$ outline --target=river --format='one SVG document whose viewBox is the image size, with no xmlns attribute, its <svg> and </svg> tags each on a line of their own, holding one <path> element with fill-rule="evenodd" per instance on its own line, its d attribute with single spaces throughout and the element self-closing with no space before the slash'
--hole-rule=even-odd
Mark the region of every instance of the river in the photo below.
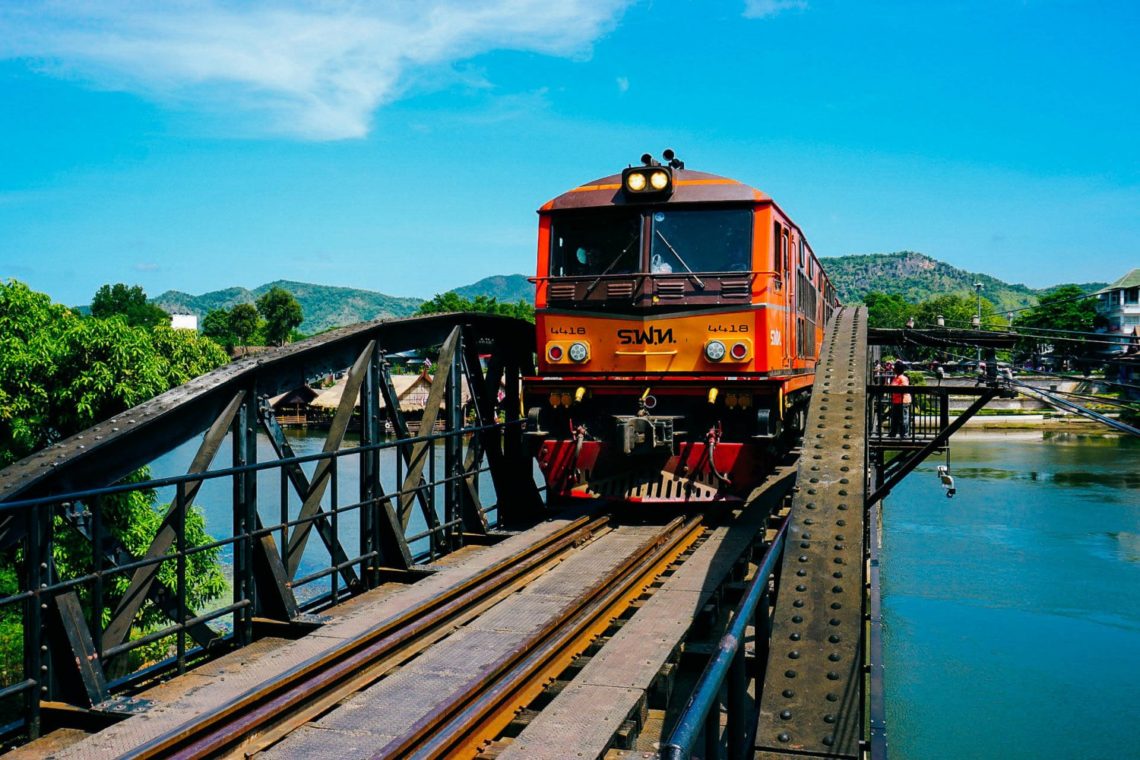
<svg viewBox="0 0 1140 760">
<path fill-rule="evenodd" d="M 883 511 L 882 569 L 888 741 L 891 758 L 1140 758 L 1135 732 L 1140 652 L 1140 440 L 1103 436 L 986 434 L 953 440 L 950 462 L 958 490 L 954 499 L 944 497 L 931 460 L 910 476 L 887 498 Z"/>
</svg>

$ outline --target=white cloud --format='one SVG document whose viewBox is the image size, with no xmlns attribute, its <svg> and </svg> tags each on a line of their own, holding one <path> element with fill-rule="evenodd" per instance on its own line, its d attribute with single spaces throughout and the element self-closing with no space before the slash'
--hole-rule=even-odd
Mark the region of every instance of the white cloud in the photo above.
<svg viewBox="0 0 1140 760">
<path fill-rule="evenodd" d="M 749 18 L 764 18 L 774 16 L 786 10 L 805 10 L 808 6 L 807 0 L 745 0 L 744 17 Z"/>
<path fill-rule="evenodd" d="M 43 70 L 88 81 L 99 87 L 136 92 L 160 102 L 178 102 L 193 108 L 255 114 L 264 130 L 312 139 L 352 138 L 366 135 L 375 109 L 398 98 L 419 70 L 451 64 L 491 50 L 508 49 L 571 57 L 587 56 L 592 42 L 612 25 L 629 0 L 411 0 L 391 0 L 375 3 L 346 0 L 297 0 L 288 4 L 263 0 L 226 4 L 215 0 L 103 0 L 97 3 L 40 0 L 32 2 L 0 4 L 0 57 L 31 59 Z"/>
<path fill-rule="evenodd" d="M 618 77 L 616 81 L 619 91 L 623 93 L 628 92 L 630 85 L 629 79 L 626 77 Z"/>
</svg>

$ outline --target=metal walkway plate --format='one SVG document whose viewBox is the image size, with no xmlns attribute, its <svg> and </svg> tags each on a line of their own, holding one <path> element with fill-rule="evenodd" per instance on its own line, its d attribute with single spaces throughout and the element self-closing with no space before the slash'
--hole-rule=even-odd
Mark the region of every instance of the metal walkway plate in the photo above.
<svg viewBox="0 0 1140 760">
<path fill-rule="evenodd" d="M 863 308 L 841 308 L 829 324 L 814 383 L 780 579 L 756 741 L 757 758 L 805 757 L 858 758 L 862 721 L 862 624 L 864 549 L 865 443 L 866 319 Z"/>
</svg>

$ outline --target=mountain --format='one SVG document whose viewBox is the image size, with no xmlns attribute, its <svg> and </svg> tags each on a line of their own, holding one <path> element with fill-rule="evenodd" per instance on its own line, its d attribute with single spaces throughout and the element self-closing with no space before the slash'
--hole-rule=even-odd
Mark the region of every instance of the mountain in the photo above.
<svg viewBox="0 0 1140 760">
<path fill-rule="evenodd" d="M 822 263 L 845 302 L 859 301 L 871 290 L 898 294 L 915 303 L 935 295 L 958 293 L 973 296 L 975 281 L 983 284 L 983 295 L 1000 310 L 1011 310 L 1036 303 L 1038 297 L 1055 288 L 1035 290 L 1020 284 L 1009 284 L 989 275 L 967 272 L 920 253 L 905 251 L 888 254 L 853 255 L 821 259 Z M 276 285 L 294 294 L 301 304 L 305 318 L 299 330 L 309 334 L 348 324 L 380 318 L 409 316 L 415 312 L 424 299 L 412 297 L 395 297 L 372 291 L 289 281 L 275 281 L 251 290 L 237 286 L 198 295 L 169 290 L 150 300 L 168 311 L 203 316 L 211 309 L 229 308 L 238 303 L 250 303 Z M 513 303 L 521 299 L 530 302 L 534 295 L 534 287 L 521 273 L 487 277 L 475 283 L 454 289 L 457 294 L 470 299 L 480 295 L 496 298 L 501 303 Z M 1106 283 L 1085 283 L 1080 286 L 1089 293 L 1102 288 Z"/>
<path fill-rule="evenodd" d="M 1039 296 L 1056 288 L 1033 289 L 1021 284 L 1010 284 L 989 275 L 965 271 L 917 252 L 903 251 L 887 254 L 851 255 L 821 259 L 821 264 L 840 293 L 840 298 L 846 302 L 861 301 L 868 292 L 875 291 L 901 295 L 909 301 L 916 303 L 936 295 L 956 294 L 975 295 L 974 283 L 983 283 L 982 296 L 992 302 L 1000 312 L 1035 305 Z M 1091 293 L 1105 285 L 1102 283 L 1086 283 L 1079 286 Z"/>
<path fill-rule="evenodd" d="M 535 286 L 527 280 L 526 276 L 521 274 L 513 274 L 487 277 L 475 283 L 455 289 L 456 294 L 472 300 L 479 295 L 493 297 L 500 303 L 514 303 L 520 300 L 528 302 L 534 301 Z"/>
<path fill-rule="evenodd" d="M 304 319 L 299 329 L 302 333 L 313 334 L 336 327 L 380 318 L 411 316 L 425 299 L 413 297 L 398 297 L 367 290 L 280 280 L 262 285 L 252 290 L 241 287 L 232 287 L 197 295 L 171 290 L 148 300 L 169 312 L 194 314 L 201 318 L 210 310 L 231 307 L 240 303 L 251 303 L 273 287 L 280 287 L 292 293 L 301 305 Z M 457 293 L 469 299 L 482 295 L 496 298 L 501 303 L 513 303 L 519 300 L 532 301 L 535 287 L 521 274 L 490 276 L 475 283 L 455 289 Z"/>
<path fill-rule="evenodd" d="M 280 280 L 265 284 L 252 290 L 240 287 L 232 287 L 195 296 L 177 291 L 168 291 L 150 300 L 170 312 L 195 314 L 200 318 L 212 309 L 229 308 L 240 303 L 253 303 L 259 297 L 274 287 L 280 287 L 292 293 L 301 304 L 304 320 L 299 328 L 301 332 L 310 334 L 353 323 L 387 317 L 404 317 L 414 313 L 424 299 L 410 297 L 396 297 L 372 291 Z"/>
</svg>

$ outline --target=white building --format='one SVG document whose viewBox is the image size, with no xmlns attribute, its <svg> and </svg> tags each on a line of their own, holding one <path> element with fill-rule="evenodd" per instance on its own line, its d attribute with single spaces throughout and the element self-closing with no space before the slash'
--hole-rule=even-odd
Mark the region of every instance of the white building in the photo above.
<svg viewBox="0 0 1140 760">
<path fill-rule="evenodd" d="M 1107 321 L 1106 332 L 1111 336 L 1119 336 L 1120 348 L 1110 347 L 1106 353 L 1124 353 L 1135 337 L 1140 334 L 1140 268 L 1132 270 L 1117 281 L 1098 292 L 1096 306 L 1098 314 Z"/>
<path fill-rule="evenodd" d="M 198 319 L 196 315 L 190 314 L 173 314 L 171 317 L 171 327 L 175 329 L 184 329 L 197 331 L 198 327 Z"/>
</svg>

